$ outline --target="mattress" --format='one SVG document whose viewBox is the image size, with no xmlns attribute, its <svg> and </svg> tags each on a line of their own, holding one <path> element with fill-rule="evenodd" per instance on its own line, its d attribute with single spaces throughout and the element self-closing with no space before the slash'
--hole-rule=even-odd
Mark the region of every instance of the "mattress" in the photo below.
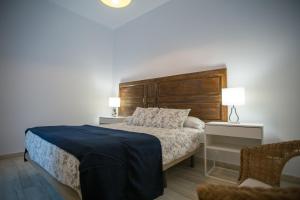
<svg viewBox="0 0 300 200">
<path fill-rule="evenodd" d="M 80 195 L 79 164 L 80 164 L 77 158 L 60 148 L 46 141 L 29 131 L 26 135 L 25 142 L 25 146 L 29 154 L 31 160 L 37 163 L 56 179 L 60 182 L 72 188 Z M 193 151 L 199 147 L 200 143 L 203 143 L 203 130 L 190 128 L 174 129 L 159 128 L 138 126 L 130 126 L 125 123 L 117 123 L 115 124 L 110 124 L 102 125 L 102 127 L 130 131 L 136 133 L 146 133 L 157 137 L 161 141 L 162 150 L 163 166 Z"/>
</svg>

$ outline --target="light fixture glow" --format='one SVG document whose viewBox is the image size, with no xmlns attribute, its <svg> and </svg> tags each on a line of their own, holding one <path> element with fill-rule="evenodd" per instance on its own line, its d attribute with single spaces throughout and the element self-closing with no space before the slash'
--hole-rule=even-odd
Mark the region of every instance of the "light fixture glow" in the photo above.
<svg viewBox="0 0 300 200">
<path fill-rule="evenodd" d="M 117 8 L 122 8 L 128 6 L 131 2 L 133 0 L 101 0 L 102 3 L 110 7 Z"/>
</svg>

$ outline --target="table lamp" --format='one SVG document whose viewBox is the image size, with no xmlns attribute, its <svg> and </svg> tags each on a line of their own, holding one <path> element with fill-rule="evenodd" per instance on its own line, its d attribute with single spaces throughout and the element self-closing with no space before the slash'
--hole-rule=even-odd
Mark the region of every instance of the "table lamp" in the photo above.
<svg viewBox="0 0 300 200">
<path fill-rule="evenodd" d="M 222 105 L 231 106 L 231 109 L 229 117 L 229 121 L 232 123 L 239 123 L 239 116 L 236 109 L 236 106 L 243 105 L 245 104 L 245 89 L 240 87 L 238 88 L 223 88 L 222 91 Z M 235 121 L 231 118 L 233 113 L 233 111 L 236 116 L 236 120 Z"/>
<path fill-rule="evenodd" d="M 117 108 L 121 107 L 120 106 L 120 98 L 118 97 L 110 97 L 109 100 L 109 107 L 112 107 L 113 108 L 112 115 L 113 117 L 117 117 L 118 115 Z"/>
</svg>

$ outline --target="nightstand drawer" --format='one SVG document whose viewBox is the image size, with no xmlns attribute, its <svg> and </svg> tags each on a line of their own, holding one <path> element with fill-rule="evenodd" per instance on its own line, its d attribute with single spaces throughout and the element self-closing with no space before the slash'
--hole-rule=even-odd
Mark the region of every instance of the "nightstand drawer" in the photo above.
<svg viewBox="0 0 300 200">
<path fill-rule="evenodd" d="M 231 126 L 213 125 L 206 125 L 205 132 L 206 134 L 211 135 L 221 135 L 233 137 L 239 137 L 257 139 L 262 139 L 263 135 L 262 128 L 258 127 L 249 127 L 235 126 Z"/>
</svg>

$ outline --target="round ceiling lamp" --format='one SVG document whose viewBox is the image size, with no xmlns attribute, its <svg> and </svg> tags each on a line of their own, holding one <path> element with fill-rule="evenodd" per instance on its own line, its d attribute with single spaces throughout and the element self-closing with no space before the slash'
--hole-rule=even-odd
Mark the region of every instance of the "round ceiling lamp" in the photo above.
<svg viewBox="0 0 300 200">
<path fill-rule="evenodd" d="M 102 3 L 110 7 L 117 8 L 122 8 L 128 6 L 131 2 L 131 0 L 101 0 Z"/>
</svg>

